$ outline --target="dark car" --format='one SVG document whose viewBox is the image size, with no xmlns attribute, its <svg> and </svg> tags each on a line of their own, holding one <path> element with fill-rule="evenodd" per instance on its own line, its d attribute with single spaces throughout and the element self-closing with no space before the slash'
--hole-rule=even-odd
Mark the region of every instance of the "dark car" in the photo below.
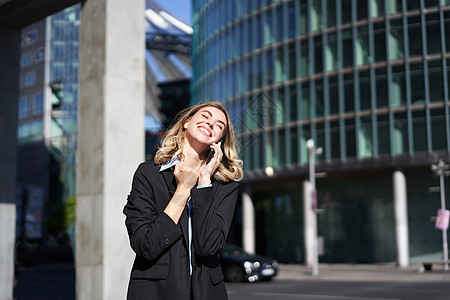
<svg viewBox="0 0 450 300">
<path fill-rule="evenodd" d="M 278 273 L 278 263 L 276 260 L 266 257 L 258 255 L 253 255 L 246 253 L 241 247 L 231 244 L 226 244 L 219 254 L 219 259 L 224 275 L 226 281 L 233 282 L 239 282 L 243 281 L 254 282 L 262 280 L 269 280 Z"/>
</svg>

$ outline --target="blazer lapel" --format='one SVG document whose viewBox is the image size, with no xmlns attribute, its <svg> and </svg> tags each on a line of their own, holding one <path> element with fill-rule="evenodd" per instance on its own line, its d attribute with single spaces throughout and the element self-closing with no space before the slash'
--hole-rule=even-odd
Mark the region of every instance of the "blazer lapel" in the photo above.
<svg viewBox="0 0 450 300">
<path fill-rule="evenodd" d="M 176 185 L 176 180 L 172 169 L 168 169 L 161 172 L 165 181 L 167 188 L 169 197 L 169 201 L 173 196 L 175 192 L 177 184 Z M 182 214 L 178 223 L 181 228 L 183 236 L 184 236 L 185 246 L 187 250 L 188 232 L 188 221 L 187 208 L 185 208 Z"/>
<path fill-rule="evenodd" d="M 176 182 L 173 171 L 171 169 L 167 169 L 161 172 L 165 181 L 168 190 L 169 196 L 169 200 L 171 199 L 176 189 Z"/>
</svg>

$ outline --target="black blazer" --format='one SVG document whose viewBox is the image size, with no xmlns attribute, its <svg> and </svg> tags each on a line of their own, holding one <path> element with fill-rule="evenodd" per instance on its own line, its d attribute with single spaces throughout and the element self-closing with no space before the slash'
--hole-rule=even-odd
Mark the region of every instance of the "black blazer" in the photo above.
<svg viewBox="0 0 450 300">
<path fill-rule="evenodd" d="M 188 253 L 188 217 L 186 208 L 177 224 L 167 215 L 163 212 L 176 189 L 176 182 L 172 168 L 159 172 L 160 167 L 152 162 L 147 162 L 139 165 L 133 177 L 132 188 L 123 211 L 126 216 L 125 222 L 130 240 L 131 247 L 136 254 L 135 260 L 132 268 L 128 290 L 128 299 L 168 299 L 172 300 L 189 299 L 191 287 L 194 299 L 211 299 L 218 300 L 228 298 L 223 280 L 223 274 L 218 261 L 218 253 L 225 243 L 234 212 L 239 186 L 237 182 L 224 183 L 212 180 L 212 186 L 200 189 L 195 187 L 191 190 L 192 248 L 193 273 L 191 278 Z"/>
</svg>

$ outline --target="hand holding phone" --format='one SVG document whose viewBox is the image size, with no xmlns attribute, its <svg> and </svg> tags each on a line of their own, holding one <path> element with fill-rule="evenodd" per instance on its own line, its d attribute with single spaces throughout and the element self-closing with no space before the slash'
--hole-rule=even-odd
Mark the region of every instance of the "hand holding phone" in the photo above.
<svg viewBox="0 0 450 300">
<path fill-rule="evenodd" d="M 199 185 L 208 184 L 210 184 L 210 179 L 215 171 L 219 166 L 223 155 L 222 141 L 221 139 L 218 143 L 214 143 L 209 147 L 211 147 L 206 156 L 206 162 L 204 166 L 200 169 Z"/>
<path fill-rule="evenodd" d="M 207 155 L 206 156 L 206 164 L 208 164 L 214 155 L 215 153 L 214 149 L 211 144 L 211 148 L 208 151 Z M 223 140 L 222 139 L 220 140 L 215 144 L 218 144 L 220 148 L 220 149 L 223 153 L 223 147 L 222 142 Z M 220 146 L 219 144 L 220 142 Z"/>
</svg>

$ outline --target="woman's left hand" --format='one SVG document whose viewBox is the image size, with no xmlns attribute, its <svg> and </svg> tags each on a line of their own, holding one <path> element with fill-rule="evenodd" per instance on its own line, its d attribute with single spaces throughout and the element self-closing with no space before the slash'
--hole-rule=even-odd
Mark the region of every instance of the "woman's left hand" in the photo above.
<svg viewBox="0 0 450 300">
<path fill-rule="evenodd" d="M 223 155 L 221 148 L 221 142 L 217 143 L 214 143 L 210 146 L 214 153 L 211 159 L 207 164 L 202 166 L 199 171 L 199 174 L 198 185 L 207 185 L 211 184 L 211 178 L 216 169 L 218 168 L 221 162 Z"/>
</svg>

